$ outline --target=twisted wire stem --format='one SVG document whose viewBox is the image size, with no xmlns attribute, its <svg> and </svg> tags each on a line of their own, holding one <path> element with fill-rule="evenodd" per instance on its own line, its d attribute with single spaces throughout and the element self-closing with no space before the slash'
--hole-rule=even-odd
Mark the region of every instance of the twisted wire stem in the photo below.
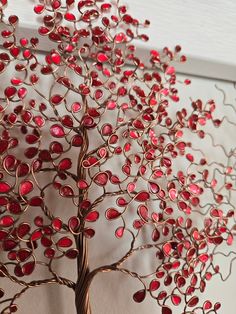
<svg viewBox="0 0 236 314">
<path fill-rule="evenodd" d="M 86 314 L 91 314 L 91 309 L 89 300 L 89 296 L 88 292 L 90 283 L 88 279 L 89 272 L 88 257 L 88 246 L 87 241 L 83 233 L 80 233 L 77 237 L 76 242 L 77 248 L 80 253 L 77 260 L 77 265 L 78 279 L 76 284 L 75 295 L 75 301 L 77 313 Z M 86 179 L 86 174 L 85 170 L 82 166 L 82 163 L 86 154 L 88 150 L 89 144 L 89 140 L 87 132 L 85 128 L 82 128 L 83 143 L 78 159 L 77 171 L 77 175 L 79 179 Z M 84 199 L 85 195 L 81 189 L 79 189 L 79 206 Z M 87 104 L 86 99 L 87 98 L 83 97 L 84 107 L 85 114 L 87 110 Z M 79 209 L 78 216 L 82 219 L 82 214 Z M 82 223 L 80 228 L 84 227 L 84 223 Z"/>
<path fill-rule="evenodd" d="M 89 299 L 89 294 L 88 292 L 90 284 L 89 276 L 88 255 L 88 251 L 87 240 L 82 234 L 78 236 L 78 240 L 77 244 L 79 249 L 81 253 L 79 256 L 78 261 L 78 279 L 76 284 L 75 293 L 75 301 L 77 312 L 78 313 L 85 314 L 89 314 L 91 313 L 91 309 Z"/>
</svg>

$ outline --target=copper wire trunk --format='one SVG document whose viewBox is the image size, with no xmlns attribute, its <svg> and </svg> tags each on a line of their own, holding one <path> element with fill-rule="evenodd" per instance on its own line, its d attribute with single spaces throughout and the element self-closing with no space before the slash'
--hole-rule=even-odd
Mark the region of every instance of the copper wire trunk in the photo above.
<svg viewBox="0 0 236 314">
<path fill-rule="evenodd" d="M 77 260 L 77 273 L 78 278 L 76 283 L 75 294 L 75 303 L 77 314 L 90 314 L 91 312 L 90 304 L 89 299 L 89 287 L 91 282 L 89 274 L 88 255 L 88 247 L 87 240 L 82 232 L 75 237 L 77 247 L 79 254 Z M 81 133 L 83 137 L 83 144 L 79 155 L 77 167 L 77 174 L 78 178 L 82 179 L 86 179 L 86 174 L 85 170 L 82 166 L 82 163 L 87 152 L 89 144 L 89 140 L 86 128 L 81 128 Z M 83 191 L 79 190 L 79 195 L 80 204 L 86 196 Z M 87 102 L 85 97 L 83 97 L 84 110 L 86 113 L 87 107 Z M 78 216 L 81 218 L 81 214 L 79 210 Z"/>
<path fill-rule="evenodd" d="M 77 314 L 91 314 L 91 311 L 89 299 L 89 291 L 90 283 L 91 283 L 89 275 L 88 256 L 88 252 L 87 241 L 83 234 L 80 234 L 77 239 L 77 247 L 80 253 L 78 257 L 77 263 L 78 279 L 76 284 L 75 293 L 75 302 Z"/>
</svg>

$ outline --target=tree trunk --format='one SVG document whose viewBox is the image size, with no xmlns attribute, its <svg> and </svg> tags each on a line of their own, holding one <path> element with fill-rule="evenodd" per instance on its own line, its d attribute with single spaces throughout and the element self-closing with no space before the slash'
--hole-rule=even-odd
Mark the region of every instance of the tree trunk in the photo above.
<svg viewBox="0 0 236 314">
<path fill-rule="evenodd" d="M 75 293 L 75 302 L 77 314 L 91 314 L 91 310 L 89 300 L 89 287 L 91 282 L 89 274 L 88 255 L 88 247 L 87 240 L 82 233 L 78 235 L 76 240 L 77 248 L 79 252 L 77 262 L 77 267 L 78 279 L 76 284 Z M 85 168 L 81 165 L 87 152 L 89 144 L 88 134 L 86 128 L 82 127 L 81 132 L 83 139 L 83 144 L 80 153 L 78 157 L 77 172 L 78 179 L 86 179 L 86 173 Z M 79 189 L 79 203 L 81 203 L 87 195 L 83 190 Z M 82 96 L 84 113 L 86 114 L 88 108 L 86 96 Z M 82 216 L 79 209 L 78 216 L 81 220 Z M 84 227 L 84 219 L 81 223 L 81 226 Z"/>
<path fill-rule="evenodd" d="M 75 292 L 75 300 L 76 310 L 77 314 L 91 314 L 91 309 L 90 307 L 88 287 L 86 283 L 87 282 L 83 282 L 81 286 L 79 285 L 77 285 Z"/>
<path fill-rule="evenodd" d="M 75 293 L 75 302 L 77 313 L 78 314 L 91 314 L 91 311 L 89 299 L 89 292 L 90 280 L 89 273 L 88 258 L 88 254 L 87 241 L 83 234 L 80 234 L 77 239 L 77 247 L 79 251 L 79 253 L 77 263 L 78 279 L 76 284 Z"/>
</svg>

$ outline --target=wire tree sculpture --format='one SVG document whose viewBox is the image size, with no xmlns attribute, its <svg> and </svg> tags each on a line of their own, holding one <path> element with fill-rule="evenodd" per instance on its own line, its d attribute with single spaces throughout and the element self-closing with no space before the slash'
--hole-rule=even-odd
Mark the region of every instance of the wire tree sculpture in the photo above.
<svg viewBox="0 0 236 314">
<path fill-rule="evenodd" d="M 178 307 L 178 313 L 217 313 L 221 305 L 207 300 L 200 301 L 198 292 L 204 292 L 207 282 L 215 275 L 222 276 L 220 268 L 215 262 L 215 256 L 221 253 L 223 244 L 232 245 L 235 231 L 234 208 L 231 202 L 235 180 L 234 149 L 229 153 L 221 146 L 225 162 L 208 161 L 200 148 L 204 145 L 206 137 L 210 137 L 215 148 L 214 138 L 207 130 L 207 126 L 221 127 L 223 119 L 215 117 L 215 103 L 211 99 L 205 104 L 200 100 L 193 101 L 188 109 L 180 105 L 173 61 L 185 62 L 186 57 L 180 54 L 181 47 L 177 45 L 174 51 L 164 48 L 162 52 L 151 50 L 148 65 L 137 55 L 134 44 L 136 40 L 148 41 L 148 37 L 142 31 L 150 22 L 142 23 L 129 14 L 126 7 L 119 3 L 100 0 L 42 0 L 34 8 L 35 14 L 44 14 L 38 34 L 49 38 L 53 46 L 42 59 L 37 49 L 39 38 L 24 38 L 17 35 L 18 16 L 5 16 L 4 11 L 8 0 L 1 0 L 2 49 L 0 56 L 1 85 L 0 128 L 0 267 L 1 285 L 7 281 L 20 289 L 15 295 L 8 295 L 0 288 L 1 314 L 17 312 L 17 301 L 27 290 L 48 284 L 65 285 L 75 293 L 75 302 L 77 313 L 90 313 L 89 288 L 94 277 L 101 272 L 121 272 L 137 281 L 137 290 L 133 295 L 134 302 L 141 302 L 148 296 L 154 299 L 163 314 L 172 314 L 173 308 Z M 108 265 L 99 265 L 94 269 L 89 269 L 88 250 L 89 239 L 95 236 L 97 219 L 105 219 L 114 225 L 114 233 L 110 235 L 118 238 L 117 244 L 129 241 L 129 249 L 120 259 Z M 148 274 L 139 273 L 126 267 L 126 262 L 138 255 L 141 260 L 147 250 L 156 267 Z M 65 278 L 55 271 L 55 265 L 61 260 L 75 259 L 76 280 Z M 48 269 L 48 277 L 41 279 L 35 278 L 35 270 Z M 57 199 L 58 209 L 51 209 L 49 200 L 51 192 Z M 60 204 L 68 204 L 69 209 L 64 216 L 60 216 Z M 49 80 L 48 90 L 40 90 L 40 83 L 44 80 Z M 5 71 L 12 71 L 11 81 L 4 79 Z M 187 85 L 191 82 L 187 79 L 183 82 Z"/>
</svg>

